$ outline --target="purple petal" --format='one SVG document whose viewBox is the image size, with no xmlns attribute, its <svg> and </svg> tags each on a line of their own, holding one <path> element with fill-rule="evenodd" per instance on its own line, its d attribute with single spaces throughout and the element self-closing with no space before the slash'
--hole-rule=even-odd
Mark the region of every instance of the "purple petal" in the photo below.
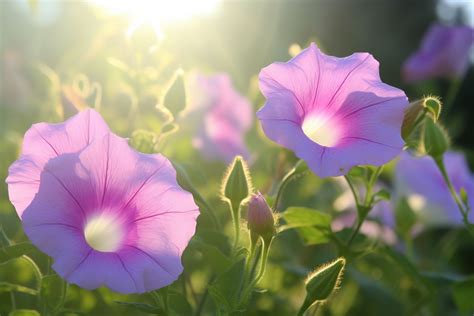
<svg viewBox="0 0 474 316">
<path fill-rule="evenodd" d="M 97 138 L 101 137 L 110 131 L 108 127 L 99 114 L 93 110 L 89 109 L 79 113 L 73 117 L 62 123 L 54 124 L 41 123 L 35 124 L 26 132 L 23 143 L 21 158 L 11 165 L 7 179 L 10 200 L 16 208 L 17 214 L 21 217 L 23 212 L 31 202 L 38 191 L 39 185 L 40 175 L 44 167 L 49 160 L 63 154 L 78 152 Z"/>
</svg>

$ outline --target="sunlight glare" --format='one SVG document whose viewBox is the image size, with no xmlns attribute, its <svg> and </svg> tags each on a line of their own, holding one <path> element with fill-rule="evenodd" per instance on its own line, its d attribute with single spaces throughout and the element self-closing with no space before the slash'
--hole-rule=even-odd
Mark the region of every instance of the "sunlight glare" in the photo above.
<svg viewBox="0 0 474 316">
<path fill-rule="evenodd" d="M 137 0 L 133 1 L 127 0 L 90 0 L 91 3 L 100 7 L 114 14 L 125 14 L 135 19 L 144 20 L 150 22 L 157 19 L 164 23 L 171 21 L 188 19 L 194 16 L 206 15 L 212 13 L 216 8 L 220 0 L 157 0 L 153 1 L 147 0 Z"/>
</svg>

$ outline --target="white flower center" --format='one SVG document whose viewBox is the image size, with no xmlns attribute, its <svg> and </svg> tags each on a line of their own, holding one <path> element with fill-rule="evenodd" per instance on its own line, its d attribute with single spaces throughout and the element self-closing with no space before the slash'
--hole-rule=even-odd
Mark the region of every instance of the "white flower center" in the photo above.
<svg viewBox="0 0 474 316">
<path fill-rule="evenodd" d="M 115 218 L 105 214 L 102 214 L 88 219 L 84 231 L 84 235 L 87 242 L 95 250 L 103 252 L 113 252 L 119 249 L 124 236 L 124 230 L 122 226 Z"/>
<path fill-rule="evenodd" d="M 313 115 L 309 114 L 304 120 L 302 125 L 302 129 L 305 134 L 313 141 L 322 146 L 329 147 L 335 146 L 339 142 L 341 134 L 341 130 L 340 125 L 329 117 L 325 117 L 321 115 Z"/>
</svg>

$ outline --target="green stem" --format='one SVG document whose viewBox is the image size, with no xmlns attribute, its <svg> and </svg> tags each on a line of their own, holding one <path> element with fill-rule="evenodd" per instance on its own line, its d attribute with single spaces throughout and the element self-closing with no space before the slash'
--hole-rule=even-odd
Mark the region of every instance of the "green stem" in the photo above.
<svg viewBox="0 0 474 316">
<path fill-rule="evenodd" d="M 366 192 L 363 204 L 360 204 L 360 200 L 354 185 L 351 180 L 349 176 L 344 176 L 350 188 L 355 200 L 357 211 L 357 218 L 354 230 L 353 229 L 346 246 L 349 248 L 355 238 L 361 229 L 362 225 L 373 206 L 372 190 L 375 183 L 377 179 L 381 173 L 383 169 L 383 165 L 378 167 L 371 175 L 366 185 Z"/>
<path fill-rule="evenodd" d="M 292 181 L 297 175 L 297 171 L 296 167 L 300 161 L 298 161 L 295 165 L 283 178 L 280 183 L 278 187 L 277 193 L 274 204 L 273 205 L 273 209 L 278 212 L 279 205 L 282 198 L 282 195 L 288 183 Z"/>
<path fill-rule="evenodd" d="M 260 259 L 260 267 L 258 272 L 256 276 L 255 277 L 245 289 L 243 293 L 242 297 L 245 303 L 247 301 L 251 291 L 258 283 L 262 278 L 265 272 L 269 252 L 273 238 L 268 241 L 265 241 L 262 239 L 263 250 L 262 251 Z"/>
<path fill-rule="evenodd" d="M 31 266 L 33 269 L 35 276 L 37 280 L 37 287 L 38 291 L 40 291 L 41 285 L 42 275 L 41 271 L 37 265 L 29 256 L 25 255 L 24 254 L 21 258 L 28 262 Z"/>
<path fill-rule="evenodd" d="M 358 205 L 360 204 L 358 195 L 355 189 L 355 187 L 352 181 L 348 175 L 344 175 L 344 177 L 353 195 L 356 205 Z"/>
<path fill-rule="evenodd" d="M 229 201 L 229 206 L 231 211 L 233 224 L 234 226 L 234 236 L 233 253 L 235 253 L 238 247 L 240 236 L 240 205 L 233 205 L 233 203 Z"/>
<path fill-rule="evenodd" d="M 450 192 L 458 208 L 462 215 L 464 224 L 465 224 L 469 231 L 472 233 L 471 229 L 468 228 L 470 228 L 470 224 L 468 218 L 468 213 L 469 209 L 465 206 L 464 205 L 458 195 L 450 179 L 447 172 L 443 161 L 443 157 L 441 156 L 442 157 L 433 158 L 436 164 L 442 175 L 444 180 L 447 185 Z"/>
</svg>

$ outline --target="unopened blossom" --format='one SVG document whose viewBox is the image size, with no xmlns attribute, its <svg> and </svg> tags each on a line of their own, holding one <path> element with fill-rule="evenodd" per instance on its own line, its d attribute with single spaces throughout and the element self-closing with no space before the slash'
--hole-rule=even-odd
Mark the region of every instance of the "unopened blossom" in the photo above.
<svg viewBox="0 0 474 316">
<path fill-rule="evenodd" d="M 261 236 L 265 239 L 271 238 L 276 232 L 275 221 L 273 213 L 266 201 L 263 195 L 259 191 L 251 196 L 248 205 L 248 227 L 250 231 L 258 236 Z"/>
<path fill-rule="evenodd" d="M 462 225 L 462 216 L 439 170 L 431 157 L 416 157 L 406 151 L 401 156 L 395 170 L 397 193 L 398 197 L 402 198 L 406 198 L 409 205 L 418 216 L 421 223 L 425 226 L 439 226 Z M 455 190 L 459 193 L 462 187 L 465 191 L 469 201 L 474 201 L 474 177 L 469 168 L 463 154 L 456 152 L 448 152 L 444 154 L 444 163 Z M 474 221 L 474 213 L 470 212 L 470 221 Z"/>
<path fill-rule="evenodd" d="M 340 58 L 324 55 L 313 42 L 311 46 L 286 63 L 276 62 L 264 68 L 259 76 L 261 90 L 267 101 L 257 114 L 267 137 L 279 144 L 294 151 L 299 158 L 305 160 L 311 170 L 321 177 L 345 175 L 354 165 L 383 165 L 397 156 L 401 151 L 404 143 L 401 137 L 401 127 L 405 109 L 408 103 L 405 93 L 401 90 L 383 83 L 379 77 L 379 63 L 369 53 L 356 53 L 344 58 Z"/>
<path fill-rule="evenodd" d="M 249 155 L 245 142 L 245 135 L 251 127 L 253 119 L 252 112 L 252 107 L 248 100 L 236 91 L 233 86 L 230 77 L 226 74 L 207 75 L 197 74 L 190 76 L 187 83 L 188 93 L 188 108 L 184 114 L 185 119 L 182 124 L 188 124 L 195 125 L 193 144 L 207 160 L 219 160 L 230 163 L 235 156 L 240 155 L 247 159 Z"/>
<path fill-rule="evenodd" d="M 34 245 L 54 259 L 53 269 L 67 281 L 88 289 L 104 286 L 121 293 L 140 293 L 157 289 L 172 283 L 182 272 L 181 256 L 194 232 L 199 211 L 190 193 L 185 191 L 178 185 L 174 168 L 166 158 L 158 154 L 141 154 L 130 148 L 127 141 L 109 132 L 99 136 L 96 130 L 88 130 L 89 124 L 79 126 L 75 129 L 69 129 L 71 122 L 82 119 L 83 112 L 62 125 L 42 124 L 41 141 L 36 138 L 25 138 L 24 149 L 34 146 L 38 153 L 46 153 L 36 160 L 31 157 L 31 163 L 41 162 L 42 166 L 36 189 L 37 193 L 32 200 L 27 195 L 21 204 L 26 207 L 20 214 L 25 233 Z M 60 154 L 61 150 L 75 142 L 77 135 L 83 135 L 87 139 L 95 139 L 79 151 Z M 22 187 L 13 185 L 19 171 L 11 167 L 9 177 L 9 193 L 21 200 Z M 30 179 L 38 177 L 37 169 L 31 169 Z M 44 162 L 49 151 L 59 153 Z M 23 179 L 28 179 L 28 170 L 21 170 Z M 27 135 L 35 132 L 29 130 Z"/>
<path fill-rule="evenodd" d="M 469 66 L 469 55 L 474 42 L 474 29 L 467 26 L 450 26 L 434 24 L 429 29 L 424 37 L 418 50 L 409 57 L 404 64 L 402 70 L 405 81 L 411 82 L 436 78 L 449 78 L 447 79 L 461 78 L 465 73 Z"/>
</svg>

